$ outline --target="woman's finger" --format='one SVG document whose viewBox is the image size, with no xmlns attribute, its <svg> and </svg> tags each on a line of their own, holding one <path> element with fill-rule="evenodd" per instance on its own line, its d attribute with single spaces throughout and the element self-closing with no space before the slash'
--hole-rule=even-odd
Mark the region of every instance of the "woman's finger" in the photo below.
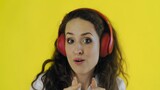
<svg viewBox="0 0 160 90">
<path fill-rule="evenodd" d="M 66 90 L 81 90 L 81 84 L 79 83 L 78 82 L 77 78 L 75 76 L 72 81 L 72 85 L 70 87 L 63 89 Z"/>
<path fill-rule="evenodd" d="M 78 84 L 77 78 L 75 76 L 72 81 L 72 86 Z"/>
<path fill-rule="evenodd" d="M 80 90 L 81 86 L 80 82 L 79 84 L 77 79 L 78 78 L 74 77 L 72 83 L 72 87 L 71 85 L 72 90 Z"/>
<path fill-rule="evenodd" d="M 96 78 L 92 78 L 91 84 L 91 88 L 96 88 L 97 87 L 97 83 L 95 79 Z"/>
<path fill-rule="evenodd" d="M 67 88 L 62 89 L 64 90 L 81 90 L 81 84 L 80 83 L 75 85 L 74 85 Z"/>
<path fill-rule="evenodd" d="M 91 84 L 90 87 L 91 85 L 91 90 L 105 90 L 105 88 L 98 87 L 97 82 L 95 78 L 92 78 Z"/>
<path fill-rule="evenodd" d="M 70 90 L 81 90 L 81 84 L 79 82 L 77 85 L 71 86 L 72 89 Z"/>
</svg>

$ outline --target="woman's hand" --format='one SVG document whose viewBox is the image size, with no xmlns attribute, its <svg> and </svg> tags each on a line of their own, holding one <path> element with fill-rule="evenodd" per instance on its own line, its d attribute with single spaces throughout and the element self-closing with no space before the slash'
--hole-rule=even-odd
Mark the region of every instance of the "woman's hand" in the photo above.
<svg viewBox="0 0 160 90">
<path fill-rule="evenodd" d="M 78 82 L 76 77 L 74 77 L 72 83 L 72 85 L 70 87 L 66 88 L 63 89 L 65 90 L 81 90 L 81 84 L 79 83 Z M 97 86 L 97 82 L 96 82 L 95 78 L 92 78 L 91 84 L 90 87 L 91 90 L 105 90 L 105 88 L 102 88 Z"/>
<path fill-rule="evenodd" d="M 74 77 L 72 83 L 72 85 L 70 87 L 66 88 L 63 89 L 65 90 L 81 90 L 81 84 L 79 83 L 78 82 L 76 77 Z"/>
<path fill-rule="evenodd" d="M 91 85 L 91 90 L 105 90 L 105 88 L 102 88 L 97 86 L 97 82 L 96 82 L 95 78 L 92 78 L 92 81 L 90 87 Z"/>
</svg>

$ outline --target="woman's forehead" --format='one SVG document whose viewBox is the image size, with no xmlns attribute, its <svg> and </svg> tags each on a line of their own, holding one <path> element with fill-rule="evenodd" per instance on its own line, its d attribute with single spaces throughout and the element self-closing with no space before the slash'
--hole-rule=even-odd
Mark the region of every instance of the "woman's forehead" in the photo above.
<svg viewBox="0 0 160 90">
<path fill-rule="evenodd" d="M 92 34 L 96 33 L 94 26 L 91 22 L 78 18 L 74 19 L 73 19 L 69 21 L 66 25 L 65 32 L 65 34 L 69 33 L 70 34 L 74 34 L 72 35 L 78 34 L 91 33 Z"/>
</svg>

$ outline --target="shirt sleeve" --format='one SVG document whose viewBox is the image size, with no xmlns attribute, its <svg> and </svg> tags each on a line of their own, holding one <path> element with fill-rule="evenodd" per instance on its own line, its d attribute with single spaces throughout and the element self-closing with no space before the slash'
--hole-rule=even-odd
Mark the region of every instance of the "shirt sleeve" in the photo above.
<svg viewBox="0 0 160 90">
<path fill-rule="evenodd" d="M 117 79 L 118 89 L 121 90 L 126 90 L 126 87 L 124 82 L 119 76 Z"/>
<path fill-rule="evenodd" d="M 41 79 L 41 78 L 43 75 L 43 74 L 39 76 L 37 80 L 33 83 L 34 88 L 37 90 L 42 90 L 43 88 L 43 83 Z M 30 90 L 34 90 L 31 86 Z M 44 88 L 44 90 L 45 90 L 45 89 Z"/>
</svg>

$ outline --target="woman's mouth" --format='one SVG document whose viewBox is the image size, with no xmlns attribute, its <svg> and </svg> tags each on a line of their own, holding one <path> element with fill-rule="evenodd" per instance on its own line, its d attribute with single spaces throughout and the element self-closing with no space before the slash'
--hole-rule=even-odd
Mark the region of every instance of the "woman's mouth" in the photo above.
<svg viewBox="0 0 160 90">
<path fill-rule="evenodd" d="M 78 65 L 82 64 L 85 60 L 84 59 L 76 58 L 74 59 L 74 63 Z"/>
</svg>

